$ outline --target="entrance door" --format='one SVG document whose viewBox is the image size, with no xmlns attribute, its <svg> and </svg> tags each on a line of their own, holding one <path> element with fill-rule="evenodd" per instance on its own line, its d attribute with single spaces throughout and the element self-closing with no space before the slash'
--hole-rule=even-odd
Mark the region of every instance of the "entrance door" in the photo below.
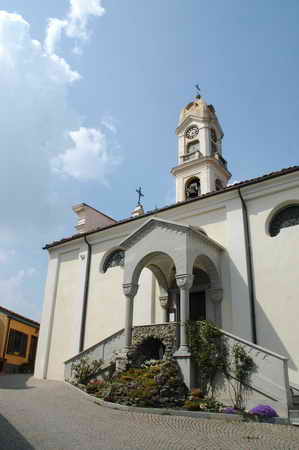
<svg viewBox="0 0 299 450">
<path fill-rule="evenodd" d="M 206 292 L 202 291 L 200 292 L 190 293 L 190 320 L 194 321 L 205 320 L 206 318 L 206 308 L 205 293 Z"/>
</svg>

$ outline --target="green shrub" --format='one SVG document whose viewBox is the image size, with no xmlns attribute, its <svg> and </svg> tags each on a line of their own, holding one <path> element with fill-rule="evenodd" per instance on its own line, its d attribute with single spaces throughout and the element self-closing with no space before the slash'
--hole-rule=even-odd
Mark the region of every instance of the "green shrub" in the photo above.
<svg viewBox="0 0 299 450">
<path fill-rule="evenodd" d="M 96 360 L 90 361 L 88 357 L 86 357 L 81 359 L 77 362 L 73 363 L 71 367 L 72 378 L 74 382 L 78 384 L 82 384 L 86 385 L 93 378 L 97 376 L 103 364 L 103 360 Z"/>
</svg>

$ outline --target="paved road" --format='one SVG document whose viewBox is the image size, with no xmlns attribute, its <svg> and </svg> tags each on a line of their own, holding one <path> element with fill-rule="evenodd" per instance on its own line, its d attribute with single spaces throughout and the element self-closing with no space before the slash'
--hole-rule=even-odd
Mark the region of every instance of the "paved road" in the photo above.
<svg viewBox="0 0 299 450">
<path fill-rule="evenodd" d="M 8 376 L 0 376 L 0 450 L 9 450 L 53 449 L 58 450 L 137 449 L 163 449 L 192 450 L 196 449 L 235 450 L 256 450 L 260 449 L 279 450 L 299 450 L 299 429 L 294 427 L 263 424 L 228 423 L 221 421 L 181 417 L 128 413 L 104 408 L 89 401 L 85 395 L 60 382 L 37 380 L 27 375 L 12 375 Z"/>
</svg>

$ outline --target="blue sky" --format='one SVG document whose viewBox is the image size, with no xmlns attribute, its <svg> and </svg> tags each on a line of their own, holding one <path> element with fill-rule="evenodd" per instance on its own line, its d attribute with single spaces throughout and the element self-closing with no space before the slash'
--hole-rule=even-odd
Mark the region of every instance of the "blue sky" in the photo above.
<svg viewBox="0 0 299 450">
<path fill-rule="evenodd" d="M 298 80 L 299 4 L 297 0 L 261 0 L 246 1 L 232 0 L 207 2 L 202 0 L 53 0 L 46 2 L 34 0 L 2 0 L 0 16 L 0 83 L 1 165 L 0 194 L 2 209 L 0 228 L 0 293 L 2 305 L 39 320 L 41 312 L 48 254 L 40 249 L 43 244 L 73 234 L 76 219 L 71 209 L 72 204 L 86 202 L 117 219 L 127 218 L 137 202 L 135 190 L 140 184 L 145 192 L 144 204 L 147 211 L 174 202 L 174 181 L 168 171 L 176 164 L 177 144 L 175 133 L 179 112 L 195 95 L 194 83 L 200 84 L 204 98 L 215 107 L 224 131 L 223 151 L 235 182 L 297 164 L 299 99 Z"/>
</svg>

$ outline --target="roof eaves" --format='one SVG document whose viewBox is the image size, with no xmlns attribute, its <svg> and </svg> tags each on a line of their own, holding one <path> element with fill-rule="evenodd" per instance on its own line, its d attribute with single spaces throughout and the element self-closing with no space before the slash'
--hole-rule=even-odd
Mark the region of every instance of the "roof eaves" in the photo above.
<svg viewBox="0 0 299 450">
<path fill-rule="evenodd" d="M 242 181 L 243 182 L 236 183 L 217 191 L 213 191 L 206 194 L 204 194 L 199 197 L 179 202 L 160 208 L 149 211 L 144 214 L 140 216 L 127 218 L 122 220 L 120 220 L 113 224 L 109 225 L 105 227 L 99 227 L 93 230 L 83 233 L 76 234 L 70 237 L 62 239 L 58 241 L 53 242 L 44 246 L 43 249 L 48 249 L 82 237 L 85 235 L 86 236 L 96 233 L 100 231 L 104 231 L 125 223 L 129 223 L 133 221 L 148 217 L 157 213 L 161 212 L 205 199 L 213 196 L 232 191 L 236 189 L 254 184 L 274 178 L 295 172 L 299 170 L 299 166 L 291 166 L 291 167 L 282 169 L 279 171 L 272 172 L 268 174 L 258 177 Z"/>
<path fill-rule="evenodd" d="M 20 314 L 14 312 L 2 306 L 0 306 L 0 312 L 1 312 L 14 319 L 18 320 L 25 321 L 28 323 L 32 324 L 33 327 L 37 327 L 38 328 L 40 327 L 40 323 L 37 322 Z"/>
</svg>

